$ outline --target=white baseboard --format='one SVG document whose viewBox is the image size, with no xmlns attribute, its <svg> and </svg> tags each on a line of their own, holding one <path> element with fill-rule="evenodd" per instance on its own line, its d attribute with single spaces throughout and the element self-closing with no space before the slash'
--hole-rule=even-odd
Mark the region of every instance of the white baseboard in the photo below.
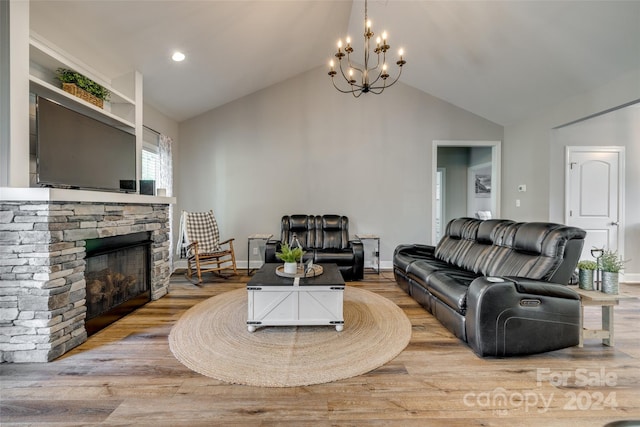
<svg viewBox="0 0 640 427">
<path fill-rule="evenodd" d="M 187 261 L 184 259 L 179 259 L 174 261 L 173 266 L 173 270 L 186 269 L 187 267 Z M 393 270 L 393 265 L 392 261 L 381 261 L 381 270 Z M 236 265 L 238 269 L 247 269 L 247 260 L 236 260 Z M 252 269 L 258 268 L 263 264 L 256 261 L 252 261 L 250 265 Z"/>
<path fill-rule="evenodd" d="M 640 273 L 623 273 L 620 278 L 620 282 L 625 283 L 640 283 Z M 180 259 L 173 262 L 174 271 L 178 269 L 186 269 L 187 265 L 186 260 Z M 393 270 L 393 261 L 382 261 L 380 266 L 382 270 Z M 242 269 L 247 269 L 247 261 L 237 260 L 237 268 Z M 251 262 L 251 268 L 257 268 L 261 265 L 256 262 Z"/>
</svg>

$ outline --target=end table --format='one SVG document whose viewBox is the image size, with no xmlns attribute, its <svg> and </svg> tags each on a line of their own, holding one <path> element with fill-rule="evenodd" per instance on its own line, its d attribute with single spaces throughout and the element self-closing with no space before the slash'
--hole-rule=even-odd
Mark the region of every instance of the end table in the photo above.
<svg viewBox="0 0 640 427">
<path fill-rule="evenodd" d="M 373 259 L 371 260 L 373 267 L 370 267 L 380 275 L 380 236 L 373 234 L 355 234 L 356 238 L 360 240 L 364 244 L 364 240 L 372 240 L 377 244 L 376 248 L 372 253 Z M 367 258 L 367 252 L 365 247 L 365 262 Z"/>
<path fill-rule="evenodd" d="M 618 294 L 607 294 L 600 291 L 575 288 L 576 292 L 580 295 L 581 309 L 579 347 L 583 347 L 585 338 L 601 338 L 603 345 L 614 347 L 614 308 L 621 300 L 632 299 L 635 297 Z M 602 329 L 588 329 L 584 328 L 584 308 L 587 306 L 601 306 L 602 312 Z"/>
<path fill-rule="evenodd" d="M 248 236 L 247 245 L 247 273 L 250 277 L 257 268 L 252 269 L 250 264 L 252 252 L 251 251 L 252 243 L 256 241 L 262 241 L 266 243 L 274 234 L 252 234 Z M 260 256 L 260 261 L 264 263 L 264 259 L 259 250 L 255 252 Z M 259 246 L 255 248 L 256 250 Z"/>
</svg>

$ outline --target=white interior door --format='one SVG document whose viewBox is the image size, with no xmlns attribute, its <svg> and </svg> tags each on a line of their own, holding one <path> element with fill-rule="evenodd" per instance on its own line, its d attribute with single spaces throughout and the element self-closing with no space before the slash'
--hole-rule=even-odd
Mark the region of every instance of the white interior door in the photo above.
<svg viewBox="0 0 640 427">
<path fill-rule="evenodd" d="M 621 254 L 624 246 L 622 241 L 623 237 L 624 151 L 624 147 L 567 147 L 566 156 L 568 160 L 567 165 L 567 189 L 566 224 L 586 229 L 587 233 L 581 259 L 591 259 L 590 250 L 594 247 L 615 250 Z"/>
</svg>

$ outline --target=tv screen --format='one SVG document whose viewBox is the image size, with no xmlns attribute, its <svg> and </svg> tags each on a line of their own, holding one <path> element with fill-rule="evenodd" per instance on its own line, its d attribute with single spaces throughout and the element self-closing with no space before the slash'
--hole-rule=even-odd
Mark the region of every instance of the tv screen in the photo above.
<svg viewBox="0 0 640 427">
<path fill-rule="evenodd" d="M 136 138 L 133 134 L 79 113 L 43 97 L 37 97 L 36 121 L 37 125 L 37 181 L 39 185 L 68 188 L 93 189 L 111 191 L 132 191 L 130 184 L 136 181 Z M 121 181 L 129 182 L 129 186 L 121 185 Z"/>
</svg>

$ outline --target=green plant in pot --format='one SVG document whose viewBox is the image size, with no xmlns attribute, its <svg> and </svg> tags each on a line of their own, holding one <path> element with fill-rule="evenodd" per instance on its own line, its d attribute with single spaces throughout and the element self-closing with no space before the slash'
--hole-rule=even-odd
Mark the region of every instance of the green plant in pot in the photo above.
<svg viewBox="0 0 640 427">
<path fill-rule="evenodd" d="M 69 83 L 74 84 L 97 98 L 107 102 L 111 94 L 109 90 L 83 75 L 72 70 L 63 68 L 58 68 L 56 71 L 58 80 L 59 80 L 63 83 Z"/>
<path fill-rule="evenodd" d="M 288 274 L 296 274 L 297 270 L 297 264 L 298 260 L 302 261 L 302 259 L 304 252 L 300 246 L 293 248 L 287 243 L 283 243 L 280 248 L 280 252 L 276 252 L 276 257 L 284 262 L 284 272 Z"/>
<path fill-rule="evenodd" d="M 625 262 L 618 253 L 617 251 L 605 250 L 600 260 L 600 266 L 602 270 L 602 292 L 609 294 L 617 294 L 619 287 L 619 273 L 624 267 Z"/>
<path fill-rule="evenodd" d="M 578 269 L 579 287 L 580 289 L 589 290 L 593 290 L 594 286 L 594 272 L 597 268 L 597 262 L 590 260 L 582 260 L 577 265 Z"/>
</svg>

